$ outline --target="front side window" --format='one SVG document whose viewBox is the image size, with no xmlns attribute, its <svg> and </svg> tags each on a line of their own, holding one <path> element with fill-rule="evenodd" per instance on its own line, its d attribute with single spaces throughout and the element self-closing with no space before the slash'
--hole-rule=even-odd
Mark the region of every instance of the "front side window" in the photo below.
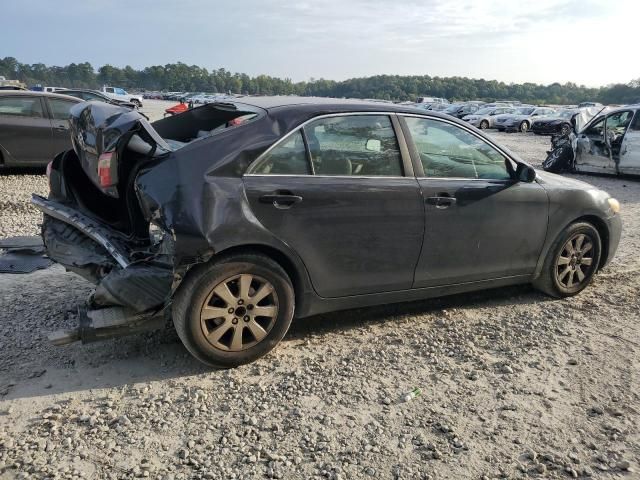
<svg viewBox="0 0 640 480">
<path fill-rule="evenodd" d="M 106 90 L 106 92 L 110 93 L 114 93 L 114 88 L 112 87 L 107 87 Z"/>
<path fill-rule="evenodd" d="M 49 98 L 49 104 L 51 108 L 53 118 L 61 120 L 68 120 L 70 116 L 70 109 L 76 103 L 68 101 L 59 99 Z"/>
<path fill-rule="evenodd" d="M 269 152 L 261 159 L 253 165 L 252 165 L 247 173 L 251 174 L 266 175 L 306 175 L 311 174 L 310 166 L 308 162 L 303 138 L 300 129 L 283 141 Z"/>
<path fill-rule="evenodd" d="M 624 132 L 631 121 L 633 114 L 631 111 L 624 111 L 615 113 L 607 117 L 606 124 L 607 130 L 618 130 Z"/>
<path fill-rule="evenodd" d="M 507 166 L 507 160 L 500 152 L 480 138 L 455 125 L 435 120 L 412 117 L 404 117 L 419 155 L 424 170 L 425 176 L 443 178 L 461 178 L 510 180 L 511 176 Z"/>
<path fill-rule="evenodd" d="M 385 115 L 350 115 L 332 117 L 319 119 L 305 126 L 304 129 L 314 170 L 316 175 L 345 176 L 402 176 L 403 172 L 400 153 L 395 133 L 390 118 Z"/>
<path fill-rule="evenodd" d="M 636 131 L 640 130 L 640 112 L 639 114 L 637 110 L 634 118 L 633 121 L 630 126 L 630 129 Z"/>
<path fill-rule="evenodd" d="M 36 97 L 18 96 L 14 97 L 6 97 L 0 98 L 0 115 L 6 115 L 37 118 L 43 118 L 44 115 L 40 99 Z"/>
</svg>

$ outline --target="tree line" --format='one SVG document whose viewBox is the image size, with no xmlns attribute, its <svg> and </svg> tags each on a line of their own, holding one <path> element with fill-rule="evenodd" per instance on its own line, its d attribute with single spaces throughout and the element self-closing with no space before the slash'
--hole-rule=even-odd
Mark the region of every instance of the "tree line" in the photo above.
<svg viewBox="0 0 640 480">
<path fill-rule="evenodd" d="M 135 90 L 209 92 L 228 92 L 248 94 L 324 96 L 358 98 L 373 98 L 397 101 L 415 101 L 416 97 L 426 95 L 446 98 L 453 101 L 474 100 L 517 100 L 528 103 L 543 104 L 576 104 L 583 101 L 597 101 L 607 104 L 640 103 L 640 79 L 624 84 L 616 84 L 595 88 L 591 88 L 573 83 L 543 85 L 532 83 L 513 84 L 491 80 L 456 77 L 381 75 L 337 81 L 313 78 L 308 81 L 294 82 L 289 78 L 279 78 L 265 75 L 251 76 L 241 73 L 233 73 L 222 68 L 210 71 L 195 65 L 190 66 L 181 62 L 147 67 L 141 70 L 127 66 L 123 68 L 105 65 L 96 70 L 89 62 L 61 66 L 48 66 L 42 63 L 24 64 L 12 57 L 0 58 L 0 75 L 8 79 L 17 79 L 30 86 L 37 85 L 83 88 L 98 88 L 105 84 Z"/>
</svg>

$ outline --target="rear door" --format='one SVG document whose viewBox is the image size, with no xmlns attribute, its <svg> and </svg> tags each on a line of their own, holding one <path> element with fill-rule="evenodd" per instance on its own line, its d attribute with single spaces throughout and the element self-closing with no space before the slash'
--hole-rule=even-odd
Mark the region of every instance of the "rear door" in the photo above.
<svg viewBox="0 0 640 480">
<path fill-rule="evenodd" d="M 50 148 L 52 140 L 52 131 L 50 121 L 45 113 L 45 109 L 40 96 L 19 95 L 11 96 L 1 95 L 0 100 L 0 146 L 6 165 L 12 165 L 37 166 L 46 164 L 50 159 Z"/>
<path fill-rule="evenodd" d="M 405 148 L 402 156 L 399 145 L 405 146 L 404 139 L 396 137 L 395 116 L 386 114 L 350 114 L 325 116 L 312 121 L 283 139 L 251 166 L 244 178 L 245 189 L 253 212 L 262 225 L 296 252 L 306 265 L 316 292 L 325 298 L 407 289 L 412 287 L 414 271 L 421 247 L 424 225 L 424 208 L 421 195 Z"/>
<path fill-rule="evenodd" d="M 416 271 L 414 287 L 429 287 L 533 274 L 546 236 L 548 214 L 548 198 L 544 189 L 537 183 L 521 183 L 513 180 L 506 163 L 506 155 L 473 132 L 454 123 L 439 119 L 405 116 L 403 120 L 406 131 L 406 138 L 415 160 L 414 164 L 425 203 L 425 232 L 424 243 Z"/>
<path fill-rule="evenodd" d="M 69 121 L 71 108 L 81 100 L 76 101 L 58 98 L 48 97 L 47 101 L 51 118 L 52 132 L 52 140 L 50 152 L 51 158 L 61 152 L 72 148 L 70 133 L 70 125 Z"/>
</svg>

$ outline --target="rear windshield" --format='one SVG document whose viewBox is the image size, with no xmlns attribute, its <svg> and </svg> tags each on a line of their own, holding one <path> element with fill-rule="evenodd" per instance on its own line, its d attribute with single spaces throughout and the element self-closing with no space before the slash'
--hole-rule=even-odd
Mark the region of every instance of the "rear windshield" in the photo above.
<svg viewBox="0 0 640 480">
<path fill-rule="evenodd" d="M 197 140 L 218 134 L 230 128 L 244 125 L 253 121 L 259 116 L 257 112 L 252 112 L 240 110 L 233 104 L 220 105 L 211 103 L 185 112 L 180 114 L 157 121 L 152 124 L 153 128 L 175 149 Z"/>
</svg>

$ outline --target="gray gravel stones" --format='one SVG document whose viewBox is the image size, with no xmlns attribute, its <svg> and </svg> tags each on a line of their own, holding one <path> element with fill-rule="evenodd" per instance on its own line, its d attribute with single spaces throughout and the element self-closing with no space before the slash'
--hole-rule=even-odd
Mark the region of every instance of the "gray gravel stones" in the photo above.
<svg viewBox="0 0 640 480">
<path fill-rule="evenodd" d="M 640 341 L 637 336 L 640 233 L 640 184 L 612 178 L 577 176 L 609 191 L 622 202 L 625 233 L 615 263 L 597 276 L 591 288 L 572 300 L 552 300 L 523 286 L 449 298 L 343 312 L 296 321 L 281 347 L 257 363 L 228 371 L 210 371 L 188 356 L 172 329 L 100 343 L 56 348 L 45 343 L 46 332 L 75 325 L 75 305 L 84 301 L 92 286 L 58 266 L 26 276 L 0 276 L 0 478 L 212 479 L 305 478 L 319 479 L 580 478 L 615 476 L 632 479 L 640 453 L 638 436 Z M 45 176 L 0 175 L 0 214 L 0 236 L 37 233 L 40 216 L 28 206 L 31 190 L 46 194 Z M 536 164 L 543 160 L 549 139 L 517 134 L 495 136 Z M 404 403 L 403 396 L 418 386 L 422 394 Z"/>
</svg>

